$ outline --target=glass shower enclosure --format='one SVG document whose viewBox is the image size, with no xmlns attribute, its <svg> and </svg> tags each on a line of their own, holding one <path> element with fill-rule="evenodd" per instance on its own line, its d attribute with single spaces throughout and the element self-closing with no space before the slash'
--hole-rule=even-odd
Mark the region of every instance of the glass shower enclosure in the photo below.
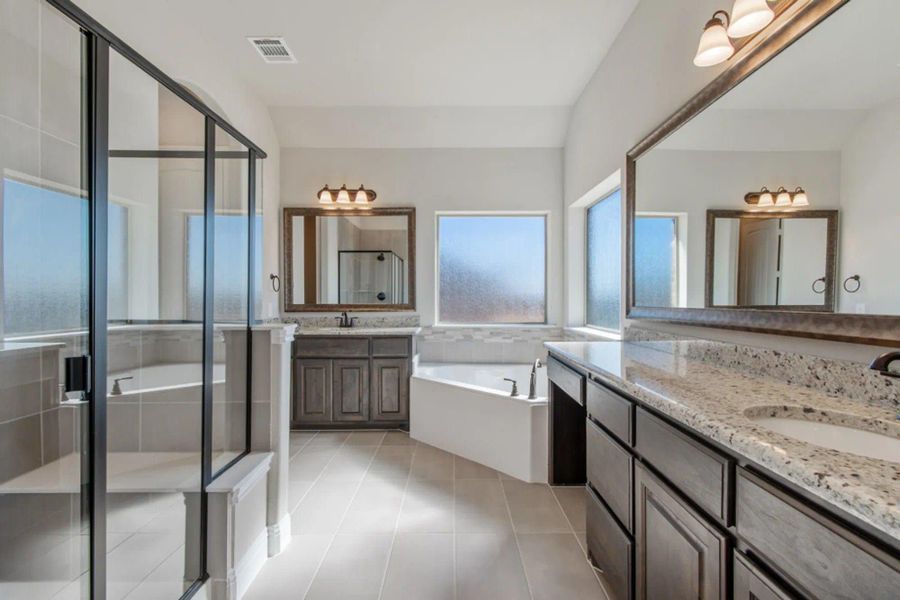
<svg viewBox="0 0 900 600">
<path fill-rule="evenodd" d="M 176 598 L 192 596 L 206 580 L 206 488 L 212 480 L 250 450 L 250 326 L 254 317 L 261 222 L 256 206 L 258 176 L 265 153 L 185 88 L 169 78 L 75 5 L 65 0 L 0 0 L 0 36 L 7 68 L 0 69 L 0 497 L 0 598 Z"/>
<path fill-rule="evenodd" d="M 405 271 L 403 259 L 391 251 L 341 250 L 338 254 L 338 290 L 339 304 L 402 304 L 406 302 L 404 279 Z"/>
</svg>

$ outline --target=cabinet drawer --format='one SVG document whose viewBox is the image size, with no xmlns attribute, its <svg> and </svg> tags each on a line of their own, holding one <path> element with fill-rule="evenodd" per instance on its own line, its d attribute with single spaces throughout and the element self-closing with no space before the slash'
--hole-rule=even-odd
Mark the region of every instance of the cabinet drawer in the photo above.
<svg viewBox="0 0 900 600">
<path fill-rule="evenodd" d="M 733 563 L 733 600 L 791 600 L 792 597 L 752 564 L 749 559 L 739 551 L 735 551 Z"/>
<path fill-rule="evenodd" d="M 607 434 L 589 419 L 586 423 L 586 462 L 588 483 L 597 491 L 628 531 L 632 532 L 632 495 L 633 457 Z"/>
<path fill-rule="evenodd" d="M 633 542 L 620 527 L 592 491 L 588 489 L 586 495 L 586 537 L 589 557 L 598 571 L 610 600 L 631 600 L 632 594 Z"/>
<path fill-rule="evenodd" d="M 727 495 L 732 466 L 731 460 L 674 428 L 639 407 L 636 412 L 635 449 L 683 493 L 710 514 L 726 524 L 730 524 L 729 505 Z"/>
<path fill-rule="evenodd" d="M 584 405 L 583 391 L 584 387 L 584 378 L 581 374 L 570 368 L 551 356 L 549 357 L 547 366 L 549 379 L 580 405 Z"/>
<path fill-rule="evenodd" d="M 372 355 L 376 357 L 405 357 L 409 356 L 409 338 L 405 337 L 372 337 Z"/>
<path fill-rule="evenodd" d="M 633 443 L 632 429 L 633 417 L 633 403 L 595 382 L 588 380 L 586 386 L 586 406 L 588 415 L 601 424 L 616 436 L 619 440 L 628 445 Z"/>
<path fill-rule="evenodd" d="M 369 357 L 369 338 L 331 337 L 300 337 L 294 340 L 293 348 L 295 357 L 316 357 L 333 358 L 356 357 Z"/>
<path fill-rule="evenodd" d="M 805 590 L 808 595 L 818 598 L 894 598 L 900 588 L 900 560 L 870 545 L 813 508 L 792 497 L 756 475 L 740 468 L 737 479 L 736 532 L 766 563 Z"/>
</svg>

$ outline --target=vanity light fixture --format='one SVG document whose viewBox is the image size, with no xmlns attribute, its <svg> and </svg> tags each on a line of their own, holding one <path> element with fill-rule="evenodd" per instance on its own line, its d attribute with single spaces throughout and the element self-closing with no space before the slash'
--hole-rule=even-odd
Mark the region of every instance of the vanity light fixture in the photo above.
<svg viewBox="0 0 900 600">
<path fill-rule="evenodd" d="M 735 0 L 731 13 L 731 22 L 726 31 L 731 38 L 739 38 L 748 36 L 759 32 L 775 19 L 775 14 L 767 0 Z"/>
<path fill-rule="evenodd" d="M 320 204 L 331 205 L 341 205 L 362 206 L 371 204 L 375 199 L 377 195 L 374 190 L 368 189 L 361 185 L 359 189 L 351 191 L 344 185 L 337 189 L 330 188 L 326 185 L 318 192 L 317 196 Z"/>
<path fill-rule="evenodd" d="M 797 187 L 794 192 L 788 192 L 784 187 L 780 187 L 777 191 L 773 193 L 769 191 L 767 187 L 763 187 L 759 192 L 751 192 L 745 195 L 744 200 L 746 204 L 759 208 L 768 208 L 805 207 L 809 206 L 809 201 L 806 193 L 802 188 Z"/>
<path fill-rule="evenodd" d="M 730 18 L 727 12 L 720 10 L 714 13 L 712 17 L 706 24 L 693 63 L 699 67 L 713 66 L 728 60 L 734 53 L 734 48 L 730 40 L 726 29 L 729 25 Z"/>
</svg>

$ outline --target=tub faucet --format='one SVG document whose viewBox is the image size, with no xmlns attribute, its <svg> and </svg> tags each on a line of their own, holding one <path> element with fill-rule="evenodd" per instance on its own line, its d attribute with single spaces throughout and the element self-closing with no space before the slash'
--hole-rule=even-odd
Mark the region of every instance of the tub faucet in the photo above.
<svg viewBox="0 0 900 600">
<path fill-rule="evenodd" d="M 510 395 L 512 397 L 518 396 L 517 382 L 516 380 L 509 378 L 504 378 L 504 381 L 507 381 L 512 383 L 512 389 Z"/>
<path fill-rule="evenodd" d="M 113 387 L 110 395 L 122 395 L 122 390 L 120 384 L 121 381 L 134 379 L 134 376 L 127 376 L 125 377 L 115 378 Z"/>
<path fill-rule="evenodd" d="M 533 364 L 533 367 L 531 371 L 530 378 L 529 399 L 537 399 L 536 390 L 536 375 L 537 369 L 543 367 L 542 363 L 540 359 L 536 359 Z"/>
</svg>

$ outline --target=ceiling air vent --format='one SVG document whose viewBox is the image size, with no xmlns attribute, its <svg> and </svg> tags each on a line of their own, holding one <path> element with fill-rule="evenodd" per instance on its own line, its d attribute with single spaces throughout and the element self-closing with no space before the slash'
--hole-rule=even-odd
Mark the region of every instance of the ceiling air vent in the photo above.
<svg viewBox="0 0 900 600">
<path fill-rule="evenodd" d="M 255 47 L 257 51 L 266 63 L 275 64 L 281 64 L 296 63 L 297 61 L 293 54 L 287 46 L 283 38 L 277 37 L 247 37 L 248 41 Z"/>
</svg>

